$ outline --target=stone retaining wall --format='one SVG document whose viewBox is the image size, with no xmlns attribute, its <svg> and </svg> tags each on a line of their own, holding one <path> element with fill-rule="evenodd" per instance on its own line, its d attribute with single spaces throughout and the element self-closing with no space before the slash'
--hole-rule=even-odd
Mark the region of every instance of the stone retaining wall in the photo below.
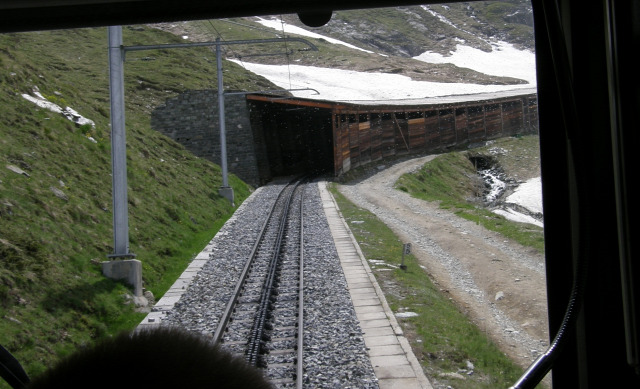
<svg viewBox="0 0 640 389">
<path fill-rule="evenodd" d="M 169 99 L 164 104 L 153 111 L 151 119 L 151 127 L 180 143 L 197 156 L 205 158 L 217 164 L 221 164 L 220 149 L 220 134 L 217 90 L 191 90 Z M 244 95 L 225 96 L 225 112 L 227 155 L 228 171 L 236 175 L 246 182 L 254 186 L 259 186 L 259 178 L 253 134 L 246 99 Z"/>
</svg>

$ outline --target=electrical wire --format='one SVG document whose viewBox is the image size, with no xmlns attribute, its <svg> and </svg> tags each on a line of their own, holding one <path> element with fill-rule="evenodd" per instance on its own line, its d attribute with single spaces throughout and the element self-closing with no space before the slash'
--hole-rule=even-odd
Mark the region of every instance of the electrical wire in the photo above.
<svg viewBox="0 0 640 389">
<path fill-rule="evenodd" d="M 292 89 L 291 78 L 290 58 L 284 27 L 284 21 L 282 17 L 282 15 L 280 15 L 281 26 L 284 39 L 284 44 L 287 61 L 288 76 L 289 82 L 289 89 Z"/>
<path fill-rule="evenodd" d="M 242 56 L 238 54 L 235 53 L 233 49 L 230 46 L 224 45 L 221 48 L 221 49 L 230 51 L 232 56 L 240 61 L 240 65 L 246 70 L 247 70 L 242 60 Z M 226 41 L 225 40 L 212 22 L 211 20 L 207 20 L 207 21 L 211 27 L 215 32 L 217 36 L 220 40 L 222 42 Z"/>
<path fill-rule="evenodd" d="M 277 36 L 277 33 L 272 29 L 270 29 L 262 27 L 254 26 L 233 21 L 226 19 L 220 19 L 220 21 L 228 23 L 237 25 L 251 29 L 254 29 L 259 31 L 266 32 L 275 36 Z"/>
</svg>

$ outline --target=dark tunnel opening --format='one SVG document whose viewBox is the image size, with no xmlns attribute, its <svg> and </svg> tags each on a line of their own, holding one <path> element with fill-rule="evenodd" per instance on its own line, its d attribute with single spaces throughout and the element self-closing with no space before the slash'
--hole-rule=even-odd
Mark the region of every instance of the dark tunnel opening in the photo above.
<svg viewBox="0 0 640 389">
<path fill-rule="evenodd" d="M 248 100 L 251 114 L 251 123 L 254 133 L 254 138 L 260 140 L 262 150 L 258 150 L 261 182 L 266 182 L 275 177 L 295 175 L 306 173 L 315 175 L 333 171 L 333 144 L 331 114 L 331 109 L 318 107 Z"/>
</svg>

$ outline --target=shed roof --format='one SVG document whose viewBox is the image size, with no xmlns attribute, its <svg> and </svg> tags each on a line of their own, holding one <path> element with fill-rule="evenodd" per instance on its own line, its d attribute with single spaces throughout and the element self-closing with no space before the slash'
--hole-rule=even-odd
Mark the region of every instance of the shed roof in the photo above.
<svg viewBox="0 0 640 389">
<path fill-rule="evenodd" d="M 511 97 L 533 95 L 537 95 L 537 88 L 519 88 L 505 91 L 475 94 L 456 95 L 432 97 L 420 99 L 376 100 L 349 100 L 335 101 L 298 97 L 261 94 L 247 94 L 247 100 L 276 103 L 299 106 L 314 108 L 322 108 L 343 111 L 360 111 L 389 110 L 393 111 L 436 106 L 464 105 L 464 103 L 485 102 L 493 100 L 498 100 L 507 99 Z"/>
</svg>

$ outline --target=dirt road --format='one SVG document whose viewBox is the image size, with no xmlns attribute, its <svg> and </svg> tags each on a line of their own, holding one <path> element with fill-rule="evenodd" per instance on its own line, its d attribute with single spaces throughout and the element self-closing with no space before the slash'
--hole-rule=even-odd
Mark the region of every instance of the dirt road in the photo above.
<svg viewBox="0 0 640 389">
<path fill-rule="evenodd" d="M 478 326 L 487 333 L 506 354 L 523 367 L 527 367 L 548 346 L 548 331 L 546 305 L 546 292 L 543 255 L 515 243 L 472 222 L 459 218 L 449 211 L 440 209 L 437 204 L 416 199 L 401 191 L 393 189 L 394 182 L 403 173 L 417 169 L 434 156 L 429 156 L 398 163 L 380 170 L 378 173 L 363 181 L 338 185 L 338 189 L 353 203 L 374 213 L 404 241 L 412 243 L 412 252 L 443 291 L 449 294 Z"/>
</svg>

